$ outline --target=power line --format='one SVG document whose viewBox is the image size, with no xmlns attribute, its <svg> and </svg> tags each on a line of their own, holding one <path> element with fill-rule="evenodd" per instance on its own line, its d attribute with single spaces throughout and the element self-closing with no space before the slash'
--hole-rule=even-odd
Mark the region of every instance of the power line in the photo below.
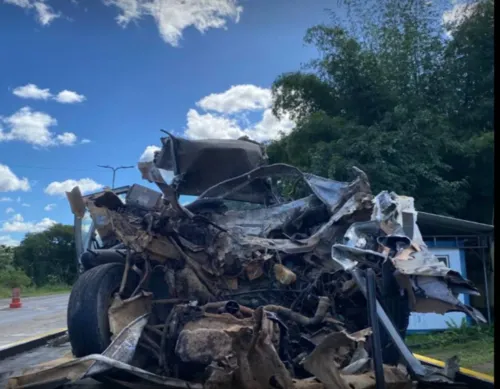
<svg viewBox="0 0 500 389">
<path fill-rule="evenodd" d="M 87 169 L 56 167 L 38 166 L 34 166 L 11 164 L 6 165 L 11 168 L 22 169 L 27 169 L 48 170 L 58 170 L 71 171 L 96 172 L 101 171 L 100 169 L 86 168 Z"/>
</svg>

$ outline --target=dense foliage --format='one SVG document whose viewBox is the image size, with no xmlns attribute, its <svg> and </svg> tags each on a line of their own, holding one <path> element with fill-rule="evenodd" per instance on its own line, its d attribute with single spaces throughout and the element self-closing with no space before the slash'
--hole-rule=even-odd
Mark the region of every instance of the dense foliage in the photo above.
<svg viewBox="0 0 500 389">
<path fill-rule="evenodd" d="M 57 224 L 47 230 L 39 233 L 27 234 L 19 246 L 14 248 L 0 245 L 0 287 L 11 288 L 17 286 L 22 287 L 32 285 L 38 287 L 50 284 L 72 284 L 76 278 L 77 272 L 75 258 L 75 247 L 73 230 L 72 226 Z"/>
<path fill-rule="evenodd" d="M 368 174 L 374 192 L 387 189 L 414 197 L 420 210 L 491 223 L 493 210 L 493 77 L 494 70 L 493 15 L 493 0 L 481 0 L 462 9 L 461 17 L 450 23 L 442 24 L 443 6 L 439 1 L 407 0 L 382 0 L 375 2 L 348 0 L 344 4 L 350 12 L 346 23 L 332 13 L 332 24 L 315 26 L 306 31 L 305 42 L 318 48 L 319 58 L 312 60 L 304 70 L 279 76 L 273 86 L 275 115 L 289 115 L 296 120 L 297 126 L 290 134 L 269 144 L 268 151 L 271 162 L 290 163 L 310 172 L 340 180 L 349 180 L 351 166 L 357 166 Z"/>
</svg>

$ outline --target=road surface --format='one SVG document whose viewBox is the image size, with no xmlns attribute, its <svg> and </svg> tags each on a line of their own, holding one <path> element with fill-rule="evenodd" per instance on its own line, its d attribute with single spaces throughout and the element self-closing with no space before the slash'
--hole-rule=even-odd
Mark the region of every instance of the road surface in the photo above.
<svg viewBox="0 0 500 389">
<path fill-rule="evenodd" d="M 0 299 L 0 347 L 31 337 L 66 327 L 66 315 L 69 293 L 45 296 L 22 298 L 22 308 L 14 309 L 9 308 L 10 299 Z"/>
</svg>

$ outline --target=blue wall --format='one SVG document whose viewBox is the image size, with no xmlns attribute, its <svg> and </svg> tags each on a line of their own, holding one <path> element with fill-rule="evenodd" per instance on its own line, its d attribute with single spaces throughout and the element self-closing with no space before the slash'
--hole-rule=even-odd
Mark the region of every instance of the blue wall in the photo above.
<svg viewBox="0 0 500 389">
<path fill-rule="evenodd" d="M 435 331 L 444 330 L 448 328 L 447 322 L 453 322 L 457 325 L 461 325 L 463 319 L 468 317 L 464 313 L 454 312 L 443 315 L 435 313 L 418 313 L 412 312 L 409 321 L 408 333 L 413 333 Z M 449 261 L 449 267 L 453 270 L 459 273 L 465 278 L 467 278 L 465 259 L 465 254 L 464 250 L 460 248 L 461 244 L 454 241 L 426 241 L 428 248 L 434 255 L 441 256 L 447 256 Z M 460 295 L 459 300 L 466 304 L 469 304 L 469 295 Z"/>
</svg>

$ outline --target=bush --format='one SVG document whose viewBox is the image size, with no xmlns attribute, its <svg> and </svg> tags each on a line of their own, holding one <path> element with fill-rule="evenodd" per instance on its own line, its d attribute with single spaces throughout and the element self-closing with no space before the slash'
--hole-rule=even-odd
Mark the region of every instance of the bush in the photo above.
<svg viewBox="0 0 500 389">
<path fill-rule="evenodd" d="M 0 272 L 0 286 L 8 288 L 21 288 L 29 286 L 31 284 L 31 280 L 22 270 L 11 268 L 4 270 Z"/>
<path fill-rule="evenodd" d="M 408 336 L 407 343 L 411 349 L 423 349 L 439 347 L 446 347 L 451 345 L 464 344 L 473 341 L 483 341 L 488 343 L 493 341 L 494 331 L 494 325 L 481 325 L 479 324 L 469 325 L 465 317 L 459 325 L 453 322 L 447 322 L 448 329 L 444 331 L 425 334 L 417 334 Z"/>
</svg>

